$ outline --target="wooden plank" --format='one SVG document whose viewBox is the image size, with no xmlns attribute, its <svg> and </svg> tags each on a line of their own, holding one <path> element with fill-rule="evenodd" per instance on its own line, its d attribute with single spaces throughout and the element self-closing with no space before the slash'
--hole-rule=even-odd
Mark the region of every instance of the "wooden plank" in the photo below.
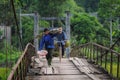
<svg viewBox="0 0 120 80">
<path fill-rule="evenodd" d="M 86 59 L 82 59 L 76 58 L 74 59 L 77 60 L 80 64 L 81 67 L 88 67 L 85 69 L 87 69 L 89 73 L 96 73 L 100 74 L 103 73 L 95 68 L 95 67 L 88 63 Z"/>
<path fill-rule="evenodd" d="M 46 68 L 47 74 L 53 74 L 53 72 L 52 67 L 48 67 Z"/>
<path fill-rule="evenodd" d="M 101 80 L 101 79 L 92 74 L 86 73 L 91 79 L 96 80 Z"/>
<path fill-rule="evenodd" d="M 46 74 L 44 75 L 51 74 L 60 74 L 59 68 L 53 67 L 45 67 L 47 68 L 43 67 L 40 72 L 40 74 Z"/>
<path fill-rule="evenodd" d="M 66 75 L 71 74 L 75 74 L 73 75 L 77 74 L 75 75 L 82 74 L 77 70 L 60 70 L 60 74 L 65 74 L 63 75 L 68 74 Z"/>
<path fill-rule="evenodd" d="M 45 67 L 43 67 L 40 72 L 40 74 L 47 74 L 47 71 Z"/>
<path fill-rule="evenodd" d="M 52 67 L 53 73 L 54 74 L 60 74 L 60 68 L 58 67 Z"/>
<path fill-rule="evenodd" d="M 74 58 L 72 61 L 73 61 L 73 62 L 78 68 L 81 72 L 84 72 L 86 75 L 88 75 L 90 78 L 94 80 L 101 80 L 97 77 L 95 75 L 89 73 L 92 73 L 92 71 L 89 69 L 89 67 L 85 66 L 85 67 L 81 67 L 80 65 L 85 65 L 82 61 L 76 58 Z M 81 61 L 81 62 L 80 62 Z M 81 63 L 81 64 L 80 63 Z"/>
<path fill-rule="evenodd" d="M 78 58 L 74 59 L 73 58 L 71 59 L 70 57 L 70 60 L 68 59 L 63 58 L 61 61 L 62 62 L 59 62 L 59 58 L 53 58 L 52 62 L 52 66 L 48 67 L 50 66 L 42 67 L 42 69 L 41 69 L 39 74 L 44 74 L 40 76 L 29 76 L 29 79 L 26 80 L 107 80 L 111 79 L 107 76 L 107 78 L 105 74 L 104 76 L 102 73 L 100 74 L 91 73 L 95 71 L 93 70 L 95 70 L 93 66 L 88 63 L 87 62 L 86 60 L 82 59 L 76 59 Z"/>
<path fill-rule="evenodd" d="M 93 74 L 98 77 L 102 80 L 111 80 L 110 76 L 107 74 Z"/>
<path fill-rule="evenodd" d="M 46 76 L 42 75 L 44 76 L 28 76 L 28 79 L 26 80 L 92 80 L 90 78 L 85 75 L 50 75 Z"/>
</svg>

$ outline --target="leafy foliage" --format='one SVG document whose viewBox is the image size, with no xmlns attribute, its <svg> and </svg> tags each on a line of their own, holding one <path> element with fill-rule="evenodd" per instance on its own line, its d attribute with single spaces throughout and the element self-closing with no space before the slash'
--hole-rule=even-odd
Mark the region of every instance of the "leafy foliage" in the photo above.
<svg viewBox="0 0 120 80">
<path fill-rule="evenodd" d="M 23 34 L 22 38 L 23 40 L 24 46 L 29 42 L 33 43 L 34 35 L 33 36 L 34 30 L 34 23 L 32 22 L 34 22 L 33 18 L 29 17 L 23 17 L 22 20 L 22 25 L 23 23 L 22 28 L 23 28 L 22 31 L 23 29 Z"/>
<path fill-rule="evenodd" d="M 120 0 L 100 0 L 99 8 L 99 12 L 98 13 L 100 17 L 104 19 L 107 18 L 112 18 L 116 16 L 120 16 L 120 12 L 119 11 L 120 7 L 119 3 L 120 5 Z"/>
<path fill-rule="evenodd" d="M 0 68 L 0 80 L 6 80 L 6 74 L 7 76 L 6 71 L 7 69 L 7 72 L 11 70 L 7 68 L 8 69 L 4 68 Z"/>
<path fill-rule="evenodd" d="M 74 15 L 71 21 L 72 22 L 72 26 L 73 34 L 74 35 L 76 40 L 77 40 L 79 44 L 88 42 L 95 41 L 95 40 L 97 37 L 96 33 L 99 32 L 100 29 L 103 29 L 102 25 L 101 25 L 95 17 L 92 17 L 85 13 L 80 13 L 82 14 L 74 14 Z M 76 35 L 77 34 L 79 35 Z"/>
<path fill-rule="evenodd" d="M 58 17 L 62 16 L 63 18 L 65 11 L 69 10 L 71 13 L 72 18 L 71 23 L 72 21 L 71 27 L 73 35 L 77 41 L 75 42 L 80 43 L 85 43 L 90 41 L 94 41 L 100 43 L 101 43 L 102 40 L 102 44 L 108 44 L 109 42 L 109 24 L 108 20 L 104 20 L 107 18 L 119 16 L 120 8 L 120 0 L 115 0 L 117 1 L 112 0 L 108 1 L 110 0 L 59 0 L 61 1 L 55 0 L 20 0 L 16 0 L 14 1 L 16 12 L 17 10 L 17 17 L 19 17 L 19 11 L 20 7 L 22 9 L 22 13 L 32 13 L 36 11 L 40 14 L 40 17 L 53 16 Z M 25 46 L 28 42 L 32 42 L 33 44 L 33 27 L 34 23 L 33 22 L 33 18 L 29 17 L 28 19 L 27 17 L 25 18 L 26 17 L 22 18 L 23 36 L 23 42 Z M 6 0 L 1 0 L 0 3 L 0 9 L 4 8 L 6 9 L 2 11 L 4 12 L 0 12 L 2 18 L 7 19 L 5 20 L 1 20 L 0 22 L 2 22 L 9 21 L 6 23 L 14 24 L 13 15 L 12 9 L 8 8 L 10 2 Z M 100 20 L 103 20 L 104 24 L 105 27 L 104 27 L 100 24 L 96 18 L 92 17 L 87 14 L 83 13 L 84 11 L 89 12 L 93 12 L 98 10 L 98 6 L 99 8 L 98 14 Z M 12 43 L 16 46 L 18 46 L 19 45 L 18 36 L 16 36 L 16 26 L 13 25 L 12 28 Z M 116 28 L 116 21 L 113 21 L 113 30 L 116 30 L 112 33 L 114 38 L 117 38 L 119 35 L 119 30 L 117 30 L 119 28 Z M 39 24 L 40 27 L 50 27 L 51 23 L 52 22 L 46 21 L 40 21 Z M 59 23 L 59 20 L 58 23 L 56 22 L 53 24 L 55 25 Z M 60 24 L 63 23 L 61 20 Z M 7 17 L 5 17 L 5 15 L 9 16 Z M 6 13 L 5 14 L 1 14 L 4 13 Z M 94 2 L 94 6 L 93 4 Z M 98 5 L 99 3 L 99 7 Z"/>
<path fill-rule="evenodd" d="M 37 4 L 38 8 L 39 6 L 38 11 L 41 16 L 53 16 L 57 17 L 63 15 L 64 14 L 66 10 L 75 11 L 83 11 L 83 9 L 77 6 L 74 0 L 60 0 L 62 1 L 54 0 L 39 0 L 38 2 L 38 6 Z"/>
<path fill-rule="evenodd" d="M 119 30 L 120 31 L 118 27 L 118 26 L 120 22 L 119 23 L 118 18 L 120 15 L 120 10 L 119 12 L 120 7 L 119 3 L 120 5 L 120 0 L 100 0 L 99 8 L 98 13 L 99 18 L 101 23 L 106 27 L 103 28 L 107 28 L 105 29 L 109 30 L 110 26 L 110 20 L 112 24 L 112 33 L 113 43 L 116 39 L 117 41 L 117 38 L 120 36 L 116 34 L 119 34 Z M 111 33 L 108 31 L 107 34 Z"/>
<path fill-rule="evenodd" d="M 82 6 L 85 10 L 87 12 L 96 12 L 97 11 L 99 6 L 98 7 L 100 0 L 75 0 L 79 6 Z M 93 4 L 94 2 L 94 6 Z"/>
<path fill-rule="evenodd" d="M 4 24 L 8 26 L 9 25 L 13 23 L 12 21 L 13 15 L 11 12 L 11 10 L 9 6 L 10 6 L 10 4 L 8 0 L 1 0 L 0 3 L 0 16 L 1 14 L 0 19 L 0 24 Z M 3 15 L 3 13 L 4 13 L 4 14 Z"/>
</svg>

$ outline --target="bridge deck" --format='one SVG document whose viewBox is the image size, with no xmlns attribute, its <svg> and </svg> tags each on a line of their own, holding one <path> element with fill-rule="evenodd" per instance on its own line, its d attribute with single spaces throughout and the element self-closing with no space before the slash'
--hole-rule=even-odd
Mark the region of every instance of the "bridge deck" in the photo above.
<svg viewBox="0 0 120 80">
<path fill-rule="evenodd" d="M 46 63 L 46 60 L 42 61 L 45 63 L 44 67 L 40 68 L 36 67 L 37 68 L 32 68 L 30 69 L 27 77 L 26 76 L 26 80 L 111 80 L 109 76 L 98 69 L 92 65 L 88 63 L 85 59 L 79 58 L 81 59 L 77 58 L 73 58 L 67 59 L 68 58 L 63 58 L 61 62 L 60 63 L 59 58 L 53 58 L 52 65 L 53 66 L 48 67 Z"/>
</svg>

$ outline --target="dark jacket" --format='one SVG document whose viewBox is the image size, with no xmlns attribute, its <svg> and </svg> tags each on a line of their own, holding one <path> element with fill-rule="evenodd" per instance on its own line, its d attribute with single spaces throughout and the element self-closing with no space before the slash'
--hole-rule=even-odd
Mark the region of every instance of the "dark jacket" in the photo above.
<svg viewBox="0 0 120 80">
<path fill-rule="evenodd" d="M 46 34 L 48 35 L 44 35 L 41 40 L 40 42 L 39 49 L 40 50 L 42 50 L 45 45 L 45 49 L 50 48 L 54 48 L 54 39 L 52 38 L 56 35 L 50 34 Z"/>
</svg>

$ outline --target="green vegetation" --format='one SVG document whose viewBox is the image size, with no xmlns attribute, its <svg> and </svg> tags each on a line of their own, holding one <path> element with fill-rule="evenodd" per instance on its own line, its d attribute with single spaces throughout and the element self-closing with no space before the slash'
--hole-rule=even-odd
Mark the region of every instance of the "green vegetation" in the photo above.
<svg viewBox="0 0 120 80">
<path fill-rule="evenodd" d="M 117 77 L 116 73 L 117 75 L 117 63 L 113 62 L 112 69 L 112 73 L 113 77 Z M 106 68 L 109 74 L 110 72 L 110 62 L 108 62 L 106 66 Z M 103 63 L 102 66 L 103 68 L 105 65 L 105 63 Z M 119 74 L 120 76 L 120 73 Z"/>
<path fill-rule="evenodd" d="M 98 10 L 99 6 L 99 4 L 100 0 L 75 0 L 79 6 L 82 6 L 85 10 L 87 12 L 94 12 Z M 94 6 L 93 4 L 94 2 Z"/>
<path fill-rule="evenodd" d="M 2 45 L 0 49 L 0 80 L 6 80 L 6 78 L 9 74 L 10 70 L 10 68 L 12 68 L 17 61 L 21 54 L 21 52 L 16 48 L 7 44 L 4 40 L 3 42 L 0 42 L 1 46 Z"/>
<path fill-rule="evenodd" d="M 6 62 L 6 57 L 7 57 L 8 62 L 10 62 L 10 61 L 14 63 L 15 63 L 20 56 L 21 54 L 21 52 L 16 52 L 12 53 L 6 53 L 8 54 L 4 53 L 0 53 L 0 63 L 2 63 Z M 6 55 L 7 55 L 8 56 L 6 56 Z"/>
<path fill-rule="evenodd" d="M 7 73 L 11 70 L 7 68 L 0 68 L 0 80 L 6 80 L 6 77 L 9 75 L 5 73 Z"/>
<path fill-rule="evenodd" d="M 119 37 L 120 33 L 119 27 L 118 25 L 120 22 L 120 21 L 117 21 L 117 17 L 119 17 L 120 13 L 119 9 L 120 5 L 119 6 L 120 0 L 115 0 L 117 1 L 112 0 L 108 1 L 109 0 L 63 0 L 59 1 L 55 0 L 33 0 L 35 1 L 29 0 L 26 1 L 22 0 L 17 0 L 15 1 L 14 1 L 16 12 L 19 21 L 19 14 L 20 8 L 22 13 L 29 13 L 38 12 L 40 16 L 38 17 L 54 17 L 52 16 L 59 17 L 65 17 L 65 11 L 70 11 L 71 15 L 71 27 L 72 31 L 71 38 L 74 40 L 71 40 L 73 44 L 81 44 L 89 42 L 95 42 L 101 44 L 105 46 L 109 46 L 110 42 L 109 40 L 110 38 L 109 25 L 110 27 L 109 18 L 113 17 L 112 18 L 113 20 L 112 24 L 113 30 L 112 35 L 113 39 L 113 43 Z M 23 32 L 22 33 L 23 37 L 22 39 L 24 46 L 29 42 L 33 43 L 33 27 L 34 25 L 33 18 L 29 17 L 22 17 L 22 28 Z M 15 30 L 13 31 L 12 32 L 12 41 L 14 44 L 12 45 L 18 46 L 18 42 L 19 42 L 15 32 L 18 29 L 14 28 L 17 26 L 13 25 L 15 26 L 12 26 L 12 30 Z M 9 8 L 6 9 L 5 7 L 4 12 L 7 16 L 9 16 L 8 18 L 4 18 L 8 21 L 9 24 L 11 20 L 10 19 L 13 19 L 12 10 L 11 12 Z M 39 26 L 42 27 L 51 27 L 51 21 L 39 21 Z M 2 0 L 0 3 L 5 3 L 1 5 L 0 6 L 1 10 L 2 8 L 2 6 L 6 7 L 9 6 L 9 1 L 5 0 Z M 65 22 L 58 20 L 60 21 L 54 21 L 53 25 L 56 27 L 59 27 L 56 25 L 62 24 L 64 27 L 65 23 Z M 94 15 L 91 16 L 89 13 L 93 14 L 95 12 L 97 13 L 96 16 Z M 0 15 L 4 16 L 4 14 L 0 13 Z M 14 25 L 14 21 L 10 23 Z M 118 50 L 118 48 L 114 48 L 117 50 Z M 1 20 L 2 18 L 2 17 L 0 18 Z M 0 21 L 1 23 L 2 21 L 2 20 Z M 94 2 L 94 6 L 93 4 Z M 3 21 L 5 21 L 4 19 Z M 11 18 L 10 17 L 11 15 Z M 78 36 L 75 36 L 76 35 Z"/>
<path fill-rule="evenodd" d="M 10 62 L 15 63 L 19 57 L 20 57 L 21 53 L 18 49 L 9 45 L 5 43 L 3 43 L 3 47 L 4 48 L 0 49 L 0 63 L 3 63 L 7 61 L 9 63 Z"/>
<path fill-rule="evenodd" d="M 31 13 L 38 12 L 39 16 L 39 18 L 44 17 L 65 17 L 65 11 L 70 11 L 71 17 L 70 19 L 71 23 L 70 25 L 71 29 L 71 46 L 74 46 L 90 42 L 95 42 L 104 46 L 110 47 L 110 21 L 112 24 L 112 33 L 113 43 L 119 38 L 120 32 L 120 25 L 119 27 L 120 21 L 120 0 L 14 0 L 15 9 L 18 22 L 17 20 L 18 25 L 21 25 L 19 24 L 20 20 L 20 16 L 19 15 L 21 9 L 21 13 Z M 6 62 L 6 58 L 7 58 L 9 63 L 11 61 L 15 63 L 20 55 L 19 49 L 20 47 L 20 42 L 18 33 L 19 33 L 17 26 L 16 28 L 15 20 L 10 0 L 0 0 L 0 10 L 1 8 L 0 17 L 0 23 L 1 25 L 10 26 L 12 31 L 11 34 L 11 45 L 9 46 L 4 46 L 7 44 L 3 43 L 6 41 L 6 38 L 0 41 L 0 63 Z M 29 16 L 26 17 L 21 17 L 22 25 L 22 29 L 21 27 L 22 33 L 22 40 L 23 46 L 24 48 L 28 42 L 33 43 L 34 37 L 33 33 L 34 27 L 33 29 L 34 23 L 34 18 Z M 39 25 L 37 25 L 41 28 L 47 27 L 51 27 L 52 25 L 52 21 L 49 21 L 39 20 Z M 61 26 L 65 27 L 65 23 L 63 20 L 59 20 L 57 21 L 53 21 L 53 25 L 54 27 L 58 27 L 58 25 L 63 25 Z M 119 41 L 117 45 L 115 45 L 114 50 L 120 52 L 120 48 L 119 43 L 120 45 Z M 0 36 L 2 34 L 1 30 L 0 32 Z M 42 32 L 40 31 L 39 31 L 40 33 Z M 109 62 L 108 65 L 109 67 Z M 93 4 L 94 2 L 94 6 Z"/>
<path fill-rule="evenodd" d="M 80 14 L 76 13 L 76 15 L 75 13 L 71 20 L 71 24 L 74 38 L 75 40 L 76 38 L 77 42 L 76 40 L 77 44 L 82 44 L 88 42 L 93 42 L 91 41 L 96 42 L 97 42 L 97 36 L 99 35 L 95 35 L 101 30 L 103 30 L 103 27 L 98 21 L 95 17 L 92 17 L 85 13 L 78 13 Z M 78 34 L 80 35 L 75 35 Z"/>
</svg>

